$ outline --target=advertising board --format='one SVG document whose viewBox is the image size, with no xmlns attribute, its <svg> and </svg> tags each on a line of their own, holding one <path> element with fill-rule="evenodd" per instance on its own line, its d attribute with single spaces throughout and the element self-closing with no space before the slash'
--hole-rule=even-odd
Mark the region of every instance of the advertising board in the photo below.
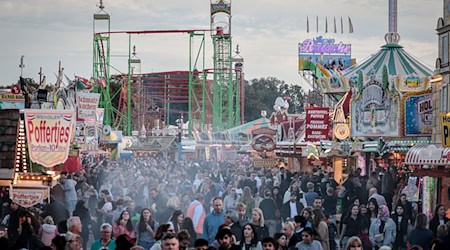
<svg viewBox="0 0 450 250">
<path fill-rule="evenodd" d="M 75 118 L 74 111 L 70 110 L 51 110 L 25 109 L 25 126 L 30 160 L 45 167 L 52 167 L 58 164 L 64 163 L 67 159 L 71 142 Z"/>
<path fill-rule="evenodd" d="M 21 94 L 5 93 L 1 93 L 0 96 L 0 110 L 9 109 L 24 109 L 25 107 L 25 100 L 23 95 Z"/>
<path fill-rule="evenodd" d="M 97 117 L 97 107 L 99 102 L 100 96 L 100 94 L 96 93 L 91 93 L 77 92 L 76 96 L 77 106 L 77 121 L 88 121 L 95 122 Z"/>
<path fill-rule="evenodd" d="M 311 142 L 323 140 L 328 140 L 329 138 L 330 121 L 329 118 L 329 109 L 322 107 L 313 107 L 306 109 L 306 128 L 305 135 L 306 133 L 305 141 Z"/>
<path fill-rule="evenodd" d="M 403 100 L 403 111 L 404 136 L 430 136 L 432 133 L 433 112 L 432 103 L 432 93 L 428 91 L 428 93 L 404 95 Z"/>
</svg>

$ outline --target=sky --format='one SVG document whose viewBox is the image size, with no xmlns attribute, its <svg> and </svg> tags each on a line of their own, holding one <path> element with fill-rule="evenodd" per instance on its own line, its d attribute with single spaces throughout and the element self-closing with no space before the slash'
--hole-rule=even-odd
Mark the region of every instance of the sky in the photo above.
<svg viewBox="0 0 450 250">
<path fill-rule="evenodd" d="M 239 44 L 240 54 L 244 59 L 244 71 L 246 80 L 264 77 L 275 77 L 290 84 L 299 84 L 308 89 L 298 73 L 298 43 L 321 35 L 352 44 L 352 57 L 360 62 L 376 52 L 385 43 L 384 36 L 388 29 L 388 0 L 316 0 L 312 1 L 298 0 L 241 0 L 232 2 L 232 26 L 233 46 Z M 24 54 L 23 76 L 39 79 L 38 73 L 41 66 L 48 82 L 55 82 L 60 60 L 65 74 L 70 77 L 76 75 L 88 78 L 92 76 L 93 14 L 98 12 L 99 0 L 0 0 L 0 85 L 15 83 L 20 75 L 20 57 Z M 104 0 L 105 10 L 111 17 L 111 31 L 126 30 L 153 30 L 210 29 L 209 0 Z M 435 31 L 438 18 L 443 16 L 443 0 L 398 0 L 398 31 L 401 36 L 400 44 L 411 54 L 434 70 L 434 66 L 438 51 L 438 38 Z M 132 46 L 136 45 L 137 55 L 141 60 L 141 73 L 189 69 L 189 36 L 185 34 L 153 34 L 151 35 L 132 35 L 131 40 Z M 126 73 L 129 37 L 122 34 L 111 35 L 111 74 Z M 328 16 L 328 31 L 332 30 L 334 16 L 339 21 L 343 16 L 345 34 L 325 33 L 325 20 Z M 212 68 L 212 42 L 208 33 L 206 41 L 206 68 Z M 348 34 L 347 20 L 350 16 L 354 27 L 354 33 Z M 315 21 L 317 15 L 319 19 L 319 34 L 316 32 Z M 310 25 L 310 34 L 306 30 L 306 22 L 308 16 Z M 104 26 L 97 25 L 97 31 L 104 31 Z M 194 45 L 198 46 L 200 40 L 194 40 Z"/>
</svg>

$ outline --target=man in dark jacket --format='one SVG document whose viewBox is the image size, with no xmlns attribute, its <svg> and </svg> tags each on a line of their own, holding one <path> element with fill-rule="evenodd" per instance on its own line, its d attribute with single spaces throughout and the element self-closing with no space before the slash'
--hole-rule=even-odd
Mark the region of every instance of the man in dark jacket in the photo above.
<svg viewBox="0 0 450 250">
<path fill-rule="evenodd" d="M 290 196 L 290 201 L 287 202 L 283 204 L 282 210 L 281 213 L 281 217 L 283 221 L 286 221 L 287 218 L 291 218 L 292 219 L 297 215 L 301 215 L 301 211 L 302 211 L 304 207 L 303 206 L 298 200 L 297 202 L 297 192 L 292 192 Z M 296 207 L 294 211 L 291 210 L 291 205 Z"/>
<path fill-rule="evenodd" d="M 70 215 L 68 211 L 63 203 L 57 200 L 52 196 L 50 198 L 50 203 L 45 205 L 43 209 L 43 213 L 42 213 L 41 217 L 45 218 L 45 217 L 50 215 L 53 219 L 56 226 L 59 222 L 60 222 L 68 219 Z"/>
<path fill-rule="evenodd" d="M 392 211 L 392 203 L 393 195 L 395 188 L 395 186 L 394 179 L 391 172 L 390 171 L 386 171 L 384 174 L 384 176 L 382 178 L 382 182 L 381 193 L 385 198 L 389 211 Z"/>
<path fill-rule="evenodd" d="M 274 200 L 274 199 L 271 198 L 272 194 L 270 189 L 265 189 L 264 192 L 264 199 L 260 202 L 259 207 L 262 211 L 264 216 L 265 222 L 269 230 L 269 235 L 274 235 L 276 232 L 277 220 L 279 220 L 280 213 Z"/>
<path fill-rule="evenodd" d="M 8 223 L 8 231 L 7 229 L 9 243 L 11 246 L 15 244 L 19 236 L 19 231 L 18 231 L 20 223 L 19 220 L 19 213 L 23 210 L 21 209 L 20 209 L 19 205 L 14 202 L 11 202 L 10 207 L 10 211 Z"/>
</svg>

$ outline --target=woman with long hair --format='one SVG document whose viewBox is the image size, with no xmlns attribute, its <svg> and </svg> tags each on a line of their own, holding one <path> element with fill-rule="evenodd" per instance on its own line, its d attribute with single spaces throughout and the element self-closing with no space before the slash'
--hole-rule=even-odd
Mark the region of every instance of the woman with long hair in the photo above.
<svg viewBox="0 0 450 250">
<path fill-rule="evenodd" d="M 312 216 L 312 211 L 313 211 L 312 207 L 305 207 L 301 212 L 301 214 L 305 219 L 306 222 L 305 227 L 311 227 L 312 229 L 313 225 Z"/>
<path fill-rule="evenodd" d="M 260 241 L 266 237 L 269 237 L 269 232 L 268 227 L 265 226 L 264 221 L 264 216 L 262 210 L 259 208 L 255 208 L 252 210 L 252 214 L 251 218 L 252 218 L 251 222 L 254 227 L 254 231 L 255 231 L 257 236 L 258 236 L 257 240 Z"/>
<path fill-rule="evenodd" d="M 328 225 L 326 221 L 325 215 L 323 213 L 320 209 L 317 208 L 313 210 L 313 228 L 316 232 L 318 236 L 317 240 L 319 240 L 324 250 L 329 250 L 330 248 L 329 238 Z"/>
<path fill-rule="evenodd" d="M 113 227 L 113 234 L 114 238 L 116 238 L 120 235 L 124 234 L 129 236 L 131 238 L 135 238 L 135 234 L 132 222 L 128 211 L 124 210 L 120 215 L 118 219 L 114 222 Z"/>
<path fill-rule="evenodd" d="M 174 229 L 174 232 L 177 233 L 180 231 L 180 226 L 184 218 L 184 215 L 182 211 L 180 210 L 176 210 L 172 215 L 168 223 L 171 224 Z"/>
<path fill-rule="evenodd" d="M 197 239 L 197 234 L 194 227 L 192 219 L 188 217 L 185 217 L 182 222 L 180 226 L 180 230 L 185 230 L 189 233 L 190 237 L 190 240 L 189 247 L 194 247 L 194 244 Z"/>
<path fill-rule="evenodd" d="M 148 208 L 144 208 L 141 212 L 139 221 L 135 226 L 135 230 L 137 241 L 139 246 L 142 246 L 145 250 L 149 250 L 155 243 L 156 242 L 155 237 L 156 231 L 158 227 L 158 223 L 152 218 L 152 211 Z"/>
<path fill-rule="evenodd" d="M 283 205 L 283 197 L 281 193 L 280 192 L 280 188 L 277 186 L 276 186 L 272 189 L 272 193 L 273 199 L 274 199 L 278 209 L 281 211 L 281 209 Z"/>
<path fill-rule="evenodd" d="M 382 246 L 388 246 L 392 248 L 395 241 L 396 231 L 396 225 L 394 221 L 390 217 L 390 213 L 388 208 L 386 205 L 382 205 L 379 209 L 378 218 L 372 222 L 369 231 L 369 237 L 372 244 L 376 250 Z"/>
<path fill-rule="evenodd" d="M 449 220 L 445 215 L 446 210 L 443 204 L 438 204 L 435 209 L 433 216 L 429 223 L 429 229 L 432 231 L 434 236 L 436 237 L 437 235 L 437 228 L 439 225 L 443 225 L 449 221 Z"/>
<path fill-rule="evenodd" d="M 351 250 L 362 249 L 363 245 L 362 244 L 361 238 L 360 240 L 357 236 L 354 236 L 349 239 L 346 247 L 345 250 Z"/>
<path fill-rule="evenodd" d="M 367 208 L 368 208 L 368 214 L 370 218 L 371 223 L 375 220 L 377 219 L 378 215 L 379 206 L 376 199 L 375 198 L 371 198 L 369 201 Z"/>
<path fill-rule="evenodd" d="M 288 249 L 287 244 L 287 238 L 285 234 L 283 233 L 276 233 L 274 236 L 274 237 L 275 242 L 276 240 L 277 246 L 276 250 L 286 250 Z"/>
<path fill-rule="evenodd" d="M 417 245 L 423 248 L 423 250 L 428 250 L 430 246 L 430 244 L 434 237 L 432 231 L 427 228 L 428 220 L 427 216 L 425 214 L 421 213 L 416 216 L 415 226 L 413 230 L 408 234 L 408 239 L 409 245 L 414 246 L 412 245 Z"/>
<path fill-rule="evenodd" d="M 256 230 L 254 225 L 250 223 L 248 223 L 243 227 L 242 232 L 242 239 L 239 245 L 240 245 L 241 250 L 262 250 L 261 240 L 258 240 L 259 237 Z"/>
<path fill-rule="evenodd" d="M 255 208 L 255 200 L 252 195 L 252 192 L 250 188 L 251 187 L 245 186 L 243 190 L 243 193 L 239 200 L 239 202 L 246 204 L 246 212 L 245 216 L 248 218 L 250 218 L 251 217 L 253 208 Z"/>
<path fill-rule="evenodd" d="M 341 240 L 343 244 L 343 248 L 345 248 L 347 244 L 349 239 L 354 236 L 358 236 L 360 232 L 359 227 L 360 227 L 359 206 L 355 205 L 352 205 L 350 212 L 342 221 L 343 227 L 342 225 L 342 229 L 340 233 L 340 240 Z"/>
</svg>

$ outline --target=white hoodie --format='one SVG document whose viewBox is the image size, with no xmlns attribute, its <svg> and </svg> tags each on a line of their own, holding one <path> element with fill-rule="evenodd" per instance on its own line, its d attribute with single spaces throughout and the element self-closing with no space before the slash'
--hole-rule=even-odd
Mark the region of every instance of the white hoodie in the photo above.
<svg viewBox="0 0 450 250">
<path fill-rule="evenodd" d="M 42 243 L 46 246 L 51 246 L 51 242 L 54 237 L 58 235 L 57 229 L 56 225 L 44 224 L 42 226 L 42 234 L 41 239 Z"/>
</svg>

